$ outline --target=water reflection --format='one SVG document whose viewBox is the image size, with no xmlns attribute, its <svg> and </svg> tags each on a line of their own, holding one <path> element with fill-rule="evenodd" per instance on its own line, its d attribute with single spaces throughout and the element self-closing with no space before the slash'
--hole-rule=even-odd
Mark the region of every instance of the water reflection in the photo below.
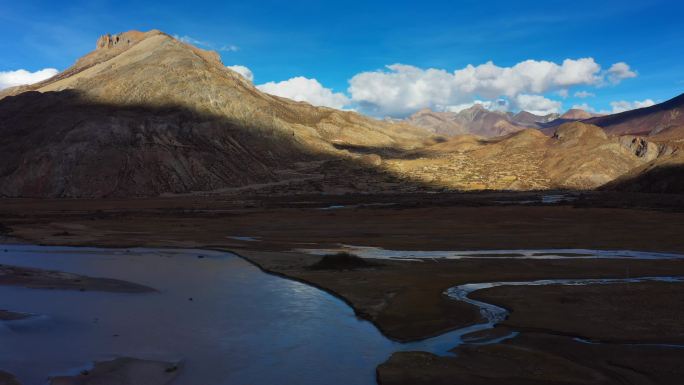
<svg viewBox="0 0 684 385">
<path fill-rule="evenodd" d="M 43 384 L 48 375 L 71 373 L 92 361 L 124 356 L 171 361 L 182 360 L 184 367 L 174 384 L 255 384 L 278 383 L 314 384 L 375 384 L 375 367 L 389 357 L 396 344 L 382 336 L 372 324 L 357 319 L 351 309 L 341 301 L 315 288 L 296 282 L 264 274 L 244 261 L 229 254 L 202 250 L 171 250 L 155 251 L 136 249 L 111 251 L 94 249 L 46 248 L 31 246 L 7 246 L 9 253 L 0 253 L 0 263 L 61 270 L 82 274 L 129 280 L 159 289 L 159 293 L 134 294 L 39 290 L 0 286 L 0 308 L 45 315 L 27 320 L 0 323 L 0 368 L 16 374 L 25 385 Z"/>
<path fill-rule="evenodd" d="M 463 328 L 421 341 L 403 344 L 388 340 L 370 323 L 356 318 L 352 309 L 340 300 L 311 286 L 263 273 L 243 260 L 228 253 L 200 250 L 106 249 L 24 246 L 3 246 L 9 252 L 0 252 L 0 263 L 65 271 L 92 276 L 122 279 L 156 288 L 160 292 L 139 294 L 41 290 L 0 286 L 0 308 L 40 315 L 23 320 L 0 322 L 0 368 L 15 374 L 25 385 L 44 384 L 48 375 L 76 373 L 93 361 L 123 356 L 166 361 L 183 361 L 183 369 L 173 384 L 351 384 L 375 384 L 375 367 L 397 351 L 420 350 L 445 355 L 462 342 L 463 335 L 489 328 L 507 314 L 505 309 L 467 298 L 468 294 L 483 288 L 505 285 L 600 284 L 646 280 L 682 280 L 681 276 L 606 280 L 552 280 L 521 282 L 498 282 L 462 285 L 449 290 L 446 294 L 480 307 L 488 322 Z M 584 256 L 606 258 L 622 255 L 641 259 L 682 258 L 678 255 L 631 252 L 601 252 L 587 250 L 545 250 L 507 250 L 498 252 L 532 257 L 578 258 Z M 492 252 L 468 252 L 472 258 L 489 258 Z M 366 248 L 372 254 L 386 252 L 381 249 Z M 464 252 L 448 252 L 461 258 Z M 513 333 L 492 342 L 514 337 Z"/>
</svg>

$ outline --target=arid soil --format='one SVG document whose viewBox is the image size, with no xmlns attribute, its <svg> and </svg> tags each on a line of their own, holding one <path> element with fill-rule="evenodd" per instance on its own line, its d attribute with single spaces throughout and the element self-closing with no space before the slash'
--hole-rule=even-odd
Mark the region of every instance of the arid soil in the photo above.
<svg viewBox="0 0 684 385">
<path fill-rule="evenodd" d="M 136 293 L 137 292 L 150 292 L 155 289 L 129 282 L 114 279 L 91 277 L 75 274 L 63 272 L 13 266 L 0 265 L 0 285 L 22 286 L 28 288 L 91 291 L 120 292 Z"/>
<path fill-rule="evenodd" d="M 20 384 L 15 377 L 11 374 L 0 370 L 0 385 L 20 385 Z"/>
<path fill-rule="evenodd" d="M 581 385 L 644 384 L 673 385 L 680 384 L 684 372 L 681 349 L 607 344 L 586 344 L 575 342 L 572 338 L 539 333 L 524 333 L 514 339 L 492 345 L 463 345 L 456 350 L 457 357 L 440 357 L 426 352 L 402 352 L 393 354 L 390 360 L 378 367 L 377 374 L 379 385 L 393 384 L 412 385 L 421 384 L 444 385 Z"/>
<path fill-rule="evenodd" d="M 684 345 L 684 325 L 681 321 L 684 315 L 684 292 L 682 283 L 643 282 L 639 283 L 578 286 L 522 287 L 500 287 L 475 292 L 469 297 L 493 304 L 501 304 L 511 311 L 509 318 L 501 324 L 515 330 L 550 331 L 560 334 L 580 337 L 586 340 L 616 343 L 667 343 Z M 632 274 L 628 265 L 623 267 L 623 274 Z M 681 269 L 674 269 L 672 275 L 682 275 Z M 591 318 L 588 323 L 587 316 Z"/>
<path fill-rule="evenodd" d="M 170 383 L 176 375 L 178 370 L 177 364 L 165 362 L 142 360 L 127 358 L 118 358 L 111 361 L 97 362 L 92 370 L 82 372 L 78 375 L 74 376 L 65 376 L 55 377 L 50 380 L 50 385 L 120 385 L 124 384 L 131 385 L 162 385 Z"/>
<path fill-rule="evenodd" d="M 346 244 L 404 250 L 453 250 L 575 248 L 636 250 L 684 253 L 684 207 L 681 196 L 601 193 L 571 194 L 575 201 L 558 205 L 518 204 L 539 198 L 538 193 L 510 194 L 476 194 L 298 197 L 236 200 L 219 197 L 174 197 L 152 200 L 0 200 L 0 219 L 6 236 L 22 242 L 69 245 L 184 247 L 200 247 L 234 251 L 267 271 L 308 282 L 342 297 L 363 317 L 373 321 L 387 336 L 399 340 L 416 340 L 481 321 L 475 307 L 448 299 L 443 293 L 449 287 L 463 283 L 554 278 L 611 278 L 684 275 L 684 260 L 444 260 L 417 262 L 382 260 L 368 266 L 352 264 L 344 268 L 320 268 L 319 257 L 291 250 Z M 502 287 L 472 294 L 513 311 L 504 326 L 521 334 L 502 344 L 487 346 L 465 345 L 459 348 L 457 357 L 437 357 L 422 353 L 398 353 L 378 369 L 379 381 L 384 384 L 528 384 L 621 383 L 623 378 L 638 384 L 666 383 L 682 373 L 675 363 L 684 357 L 682 350 L 621 344 L 625 343 L 681 343 L 683 331 L 676 321 L 684 318 L 680 284 L 645 284 L 575 287 Z M 574 336 L 609 343 L 591 346 L 573 340 Z M 532 367 L 519 364 L 530 360 Z M 348 208 L 323 209 L 343 205 Z"/>
<path fill-rule="evenodd" d="M 29 314 L 14 312 L 7 310 L 0 310 L 0 321 L 10 321 L 24 319 L 30 317 L 30 315 Z"/>
</svg>

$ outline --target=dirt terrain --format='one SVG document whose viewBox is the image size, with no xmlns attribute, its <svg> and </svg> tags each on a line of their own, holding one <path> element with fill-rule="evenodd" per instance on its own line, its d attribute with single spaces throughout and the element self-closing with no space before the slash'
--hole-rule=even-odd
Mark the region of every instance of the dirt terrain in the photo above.
<svg viewBox="0 0 684 385">
<path fill-rule="evenodd" d="M 360 316 L 373 321 L 384 334 L 396 340 L 415 340 L 481 321 L 477 308 L 448 299 L 443 293 L 447 288 L 463 283 L 554 278 L 612 278 L 684 275 L 684 260 L 522 260 L 500 259 L 442 260 L 418 262 L 379 260 L 369 265 L 352 264 L 342 268 L 320 262 L 320 257 L 292 250 L 338 246 L 345 244 L 401 250 L 455 250 L 572 248 L 636 250 L 684 253 L 684 206 L 680 195 L 593 193 L 566 193 L 572 201 L 556 204 L 541 204 L 543 193 L 361 195 L 273 197 L 269 199 L 194 196 L 120 200 L 0 200 L 0 222 L 7 241 L 66 245 L 194 247 L 234 251 L 269 272 L 311 283 L 345 299 Z M 635 383 L 674 384 L 683 352 L 654 346 L 633 346 L 626 343 L 682 343 L 682 328 L 676 321 L 684 317 L 679 284 L 644 283 L 631 286 L 543 287 L 502 287 L 472 294 L 513 311 L 503 326 L 521 334 L 499 345 L 463 345 L 457 358 L 436 357 L 422 353 L 397 353 L 377 371 L 382 384 L 459 383 L 471 384 L 618 383 L 624 377 Z M 599 346 L 573 341 L 574 336 L 608 343 Z M 534 358 L 535 366 L 523 370 L 516 363 Z M 560 381 L 556 373 L 567 373 L 567 382 Z M 484 370 L 496 363 L 498 371 Z M 649 356 L 648 360 L 637 361 L 639 355 Z"/>
<path fill-rule="evenodd" d="M 91 277 L 62 272 L 13 266 L 0 265 L 0 285 L 20 286 L 29 288 L 44 289 L 51 289 L 89 291 L 122 292 L 134 293 L 141 292 L 151 292 L 156 290 L 145 286 L 115 279 Z M 0 311 L 0 318 L 2 314 Z"/>
<path fill-rule="evenodd" d="M 123 384 L 136 385 L 163 385 L 171 382 L 178 372 L 178 365 L 173 363 L 134 359 L 130 358 L 118 358 L 110 361 L 96 362 L 92 370 L 82 371 L 79 375 L 71 376 L 63 376 L 55 377 L 50 379 L 50 385 L 119 385 Z"/>
</svg>

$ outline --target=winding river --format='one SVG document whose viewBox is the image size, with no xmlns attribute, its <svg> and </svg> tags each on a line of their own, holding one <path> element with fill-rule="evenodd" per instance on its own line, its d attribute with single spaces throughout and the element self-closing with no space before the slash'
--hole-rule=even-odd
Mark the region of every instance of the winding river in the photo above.
<svg viewBox="0 0 684 385">
<path fill-rule="evenodd" d="M 445 295 L 478 306 L 487 321 L 421 341 L 403 344 L 386 339 L 371 323 L 358 319 L 346 304 L 325 292 L 301 283 L 266 274 L 237 256 L 224 252 L 182 249 L 108 249 L 8 245 L 0 247 L 0 264 L 59 270 L 92 276 L 126 280 L 157 288 L 159 293 L 133 294 L 30 289 L 15 287 L 0 287 L 0 308 L 37 315 L 24 320 L 0 322 L 0 369 L 13 373 L 26 385 L 44 384 L 49 375 L 76 373 L 94 361 L 122 356 L 169 361 L 182 361 L 183 369 L 173 384 L 256 384 L 285 383 L 308 384 L 375 384 L 375 367 L 396 351 L 419 350 L 445 354 L 462 342 L 463 335 L 490 328 L 507 316 L 506 309 L 468 298 L 473 291 L 501 285 L 602 284 L 648 280 L 682 281 L 681 277 L 651 277 L 626 279 L 558 280 L 466 284 L 449 289 Z"/>
</svg>

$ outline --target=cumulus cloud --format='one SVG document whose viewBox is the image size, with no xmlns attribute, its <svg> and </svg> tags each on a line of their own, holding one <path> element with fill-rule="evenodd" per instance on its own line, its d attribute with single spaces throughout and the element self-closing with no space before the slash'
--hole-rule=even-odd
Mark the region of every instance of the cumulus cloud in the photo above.
<svg viewBox="0 0 684 385">
<path fill-rule="evenodd" d="M 631 101 L 633 102 L 625 101 L 619 101 L 611 102 L 610 104 L 612 108 L 612 113 L 618 113 L 626 111 L 635 109 L 648 107 L 652 106 L 656 104 L 652 99 L 648 99 L 641 101 Z"/>
<path fill-rule="evenodd" d="M 284 97 L 298 101 L 304 101 L 317 106 L 324 106 L 334 108 L 341 109 L 350 103 L 349 98 L 342 93 L 335 93 L 330 89 L 325 87 L 315 79 L 311 79 L 299 76 L 280 82 L 269 82 L 256 87 L 262 91 L 274 95 Z"/>
<path fill-rule="evenodd" d="M 52 68 L 46 68 L 35 72 L 31 72 L 23 69 L 12 71 L 0 71 L 0 90 L 10 87 L 22 85 L 32 84 L 49 78 L 57 74 L 59 70 Z"/>
<path fill-rule="evenodd" d="M 652 99 L 646 99 L 642 101 L 615 101 L 610 103 L 612 110 L 597 110 L 590 105 L 586 103 L 578 104 L 573 106 L 572 108 L 582 109 L 589 112 L 603 114 L 613 114 L 627 111 L 635 109 L 648 107 L 652 106 L 656 104 Z"/>
<path fill-rule="evenodd" d="M 510 103 L 506 100 L 500 99 L 495 101 L 487 100 L 476 100 L 472 102 L 449 106 L 442 107 L 438 106 L 437 110 L 441 110 L 458 113 L 475 105 L 479 105 L 488 110 L 493 111 L 506 111 L 510 109 Z"/>
<path fill-rule="evenodd" d="M 599 86 L 607 82 L 616 83 L 626 78 L 636 76 L 625 63 L 616 63 L 606 71 L 602 71 L 601 67 L 592 57 L 591 58 L 567 59 L 560 64 L 548 61 L 525 60 L 510 67 L 500 67 L 491 62 L 475 66 L 470 65 L 452 72 L 441 69 L 430 68 L 426 69 L 404 64 L 389 65 L 383 70 L 359 73 L 350 80 L 349 92 L 352 99 L 363 111 L 377 115 L 403 116 L 421 108 L 441 106 L 455 106 L 469 102 L 478 97 L 488 99 L 507 98 L 512 100 L 522 94 L 530 95 L 563 90 L 582 85 Z M 530 101 L 529 97 L 522 100 Z"/>
<path fill-rule="evenodd" d="M 597 113 L 597 112 L 593 107 L 586 103 L 581 103 L 583 104 L 576 104 L 572 106 L 572 109 L 580 109 L 588 112 Z M 603 113 L 607 113 L 604 111 L 600 112 Z"/>
<path fill-rule="evenodd" d="M 489 110 L 502 110 L 519 109 L 542 115 L 560 112 L 562 105 L 560 101 L 547 98 L 552 92 L 563 98 L 568 98 L 573 87 L 582 86 L 602 87 L 608 84 L 616 84 L 623 80 L 637 75 L 625 62 L 618 62 L 604 70 L 593 58 L 565 59 L 560 63 L 546 61 L 526 60 L 509 67 L 501 67 L 491 62 L 478 65 L 470 65 L 452 72 L 443 69 L 429 68 L 425 69 L 405 64 L 394 64 L 380 70 L 357 73 L 349 81 L 348 96 L 325 87 L 317 80 L 300 76 L 283 81 L 266 83 L 256 87 L 265 92 L 316 105 L 337 108 L 354 108 L 364 113 L 377 116 L 404 117 L 424 107 L 439 111 L 460 111 L 478 103 Z M 254 75 L 247 67 L 236 65 L 227 67 L 241 74 L 247 79 L 252 80 Z M 576 98 L 588 98 L 596 95 L 586 90 L 574 92 Z M 190 40 L 185 35 L 180 39 Z M 618 104 L 617 109 L 624 107 Z"/>
<path fill-rule="evenodd" d="M 515 106 L 519 109 L 524 110 L 537 115 L 545 115 L 553 113 L 558 113 L 562 107 L 562 102 L 552 100 L 540 95 L 520 94 L 513 99 Z"/>
<path fill-rule="evenodd" d="M 240 65 L 233 65 L 231 66 L 227 66 L 227 68 L 236 72 L 241 75 L 246 79 L 250 81 L 250 82 L 253 81 L 253 74 L 251 70 L 248 67 Z"/>
<path fill-rule="evenodd" d="M 613 84 L 619 84 L 623 79 L 633 78 L 637 76 L 636 72 L 631 70 L 630 66 L 623 62 L 619 62 L 612 65 L 607 71 L 606 77 L 608 81 Z"/>
<path fill-rule="evenodd" d="M 595 97 L 595 94 L 587 91 L 582 90 L 582 91 L 575 92 L 574 96 L 578 98 L 584 99 L 585 98 Z"/>
</svg>

